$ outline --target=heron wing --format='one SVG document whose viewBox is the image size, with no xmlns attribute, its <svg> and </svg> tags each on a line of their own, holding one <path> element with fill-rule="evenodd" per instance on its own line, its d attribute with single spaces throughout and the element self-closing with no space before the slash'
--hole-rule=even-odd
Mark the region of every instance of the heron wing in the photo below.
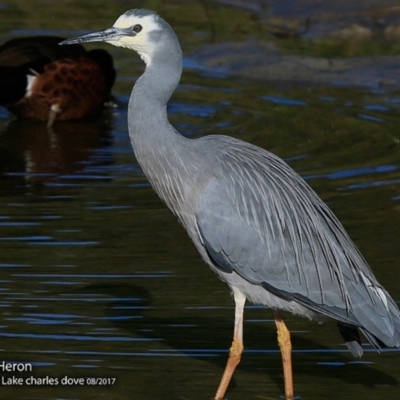
<svg viewBox="0 0 400 400">
<path fill-rule="evenodd" d="M 230 141 L 219 152 L 219 165 L 211 171 L 215 178 L 209 182 L 198 201 L 196 219 L 199 232 L 206 251 L 215 266 L 226 272 L 235 272 L 252 284 L 260 285 L 270 292 L 283 299 L 297 302 L 311 309 L 365 329 L 389 345 L 393 339 L 394 329 L 394 315 L 399 319 L 397 307 L 386 291 L 380 286 L 366 262 L 347 234 L 337 218 L 301 177 L 279 158 L 262 149 L 244 142 L 225 138 Z"/>
</svg>

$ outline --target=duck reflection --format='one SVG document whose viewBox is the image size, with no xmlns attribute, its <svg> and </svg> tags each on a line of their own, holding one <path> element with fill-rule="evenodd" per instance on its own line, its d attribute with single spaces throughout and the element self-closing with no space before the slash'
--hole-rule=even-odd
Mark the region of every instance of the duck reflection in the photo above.
<svg viewBox="0 0 400 400">
<path fill-rule="evenodd" d="M 84 122 L 69 122 L 57 124 L 56 129 L 48 129 L 41 122 L 17 121 L 11 121 L 2 134 L 0 129 L 0 182 L 11 189 L 21 189 L 21 184 L 25 189 L 29 186 L 40 187 L 47 183 L 59 181 L 63 175 L 77 174 L 82 173 L 88 165 L 94 164 L 99 165 L 111 164 L 115 161 L 110 156 L 92 159 L 96 149 L 108 147 L 112 142 L 112 127 L 113 121 L 110 109 L 108 115 Z"/>
</svg>

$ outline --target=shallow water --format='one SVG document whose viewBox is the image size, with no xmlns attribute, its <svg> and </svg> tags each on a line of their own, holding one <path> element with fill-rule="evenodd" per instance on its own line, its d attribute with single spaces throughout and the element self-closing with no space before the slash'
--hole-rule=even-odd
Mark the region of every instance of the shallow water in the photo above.
<svg viewBox="0 0 400 400">
<path fill-rule="evenodd" d="M 33 373 L 0 373 L 4 377 L 57 379 L 57 384 L 36 381 L 37 385 L 2 385 L 0 398 L 9 399 L 211 399 L 221 376 L 232 334 L 233 304 L 226 286 L 215 277 L 200 259 L 183 230 L 160 202 L 147 183 L 132 153 L 126 126 L 126 108 L 131 85 L 143 69 L 140 61 L 124 50 L 110 48 L 118 68 L 118 80 L 114 91 L 118 106 L 105 112 L 101 118 L 86 122 L 57 124 L 51 133 L 41 124 L 14 121 L 3 109 L 0 115 L 0 276 L 1 283 L 0 360 L 33 363 Z M 400 302 L 399 269 L 400 153 L 399 149 L 400 99 L 397 93 L 374 88 L 296 86 L 258 82 L 225 76 L 224 71 L 199 68 L 186 58 L 183 80 L 169 106 L 171 121 L 185 136 L 196 137 L 211 133 L 230 134 L 269 149 L 287 160 L 334 210 L 371 265 L 380 281 L 396 300 Z M 295 390 L 299 399 L 370 399 L 397 398 L 400 393 L 399 353 L 390 349 L 379 356 L 365 343 L 365 356 L 360 360 L 353 359 L 344 346 L 333 321 L 313 322 L 287 315 L 286 320 L 293 334 Z M 227 395 L 227 399 L 282 399 L 283 388 L 280 355 L 277 349 L 275 325 L 268 310 L 248 304 L 245 325 L 245 353 Z M 63 383 L 65 376 L 85 380 L 81 381 Z M 90 377 L 106 378 L 91 385 Z"/>
</svg>

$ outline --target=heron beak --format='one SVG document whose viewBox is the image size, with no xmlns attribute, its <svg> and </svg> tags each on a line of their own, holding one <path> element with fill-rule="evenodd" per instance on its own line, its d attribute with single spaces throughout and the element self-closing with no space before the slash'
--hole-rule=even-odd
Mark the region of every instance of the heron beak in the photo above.
<svg viewBox="0 0 400 400">
<path fill-rule="evenodd" d="M 95 32 L 74 38 L 68 39 L 63 41 L 58 44 L 61 45 L 65 45 L 82 43 L 91 42 L 114 42 L 119 40 L 123 36 L 127 33 L 120 29 L 113 27 L 103 31 Z"/>
</svg>

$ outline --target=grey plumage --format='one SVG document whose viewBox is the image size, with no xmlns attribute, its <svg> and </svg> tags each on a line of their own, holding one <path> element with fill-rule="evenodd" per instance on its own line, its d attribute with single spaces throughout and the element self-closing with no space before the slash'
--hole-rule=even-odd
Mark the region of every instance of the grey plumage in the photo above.
<svg viewBox="0 0 400 400">
<path fill-rule="evenodd" d="M 334 318 L 344 323 L 358 327 L 375 347 L 381 347 L 375 337 L 390 347 L 400 345 L 400 323 L 398 307 L 377 281 L 364 259 L 346 233 L 339 221 L 308 185 L 286 164 L 274 155 L 254 146 L 228 138 L 215 136 L 205 138 L 215 143 L 218 139 L 224 143 L 218 156 L 219 166 L 212 171 L 215 177 L 200 196 L 196 211 L 196 219 L 201 237 L 207 252 L 214 266 L 229 274 L 234 272 L 238 274 L 236 285 L 240 285 L 240 278 L 260 286 L 279 298 L 268 304 L 260 294 L 246 293 L 247 297 L 255 302 L 278 308 L 291 309 L 291 301 L 311 310 Z M 282 300 L 290 303 L 282 304 Z"/>
<path fill-rule="evenodd" d="M 203 258 L 213 271 L 232 288 L 236 300 L 235 339 L 241 346 L 241 320 L 245 298 L 276 310 L 282 309 L 312 318 L 316 313 L 331 317 L 339 321 L 339 329 L 353 354 L 360 357 L 362 350 L 357 329 L 377 348 L 384 346 L 394 347 L 400 345 L 400 312 L 392 298 L 378 282 L 364 259 L 332 212 L 299 175 L 278 157 L 258 147 L 230 137 L 213 135 L 193 140 L 182 137 L 170 124 L 167 115 L 166 104 L 178 84 L 182 68 L 182 52 L 178 41 L 171 27 L 154 13 L 146 10 L 131 10 L 120 17 L 111 29 L 67 41 L 71 43 L 91 41 L 106 41 L 114 45 L 131 48 L 138 52 L 146 64 L 145 72 L 136 82 L 129 104 L 128 122 L 130 138 L 138 161 L 154 189 L 183 225 Z M 215 398 L 222 398 L 227 385 L 222 383 Z M 286 398 L 293 398 L 288 388 Z"/>
</svg>

